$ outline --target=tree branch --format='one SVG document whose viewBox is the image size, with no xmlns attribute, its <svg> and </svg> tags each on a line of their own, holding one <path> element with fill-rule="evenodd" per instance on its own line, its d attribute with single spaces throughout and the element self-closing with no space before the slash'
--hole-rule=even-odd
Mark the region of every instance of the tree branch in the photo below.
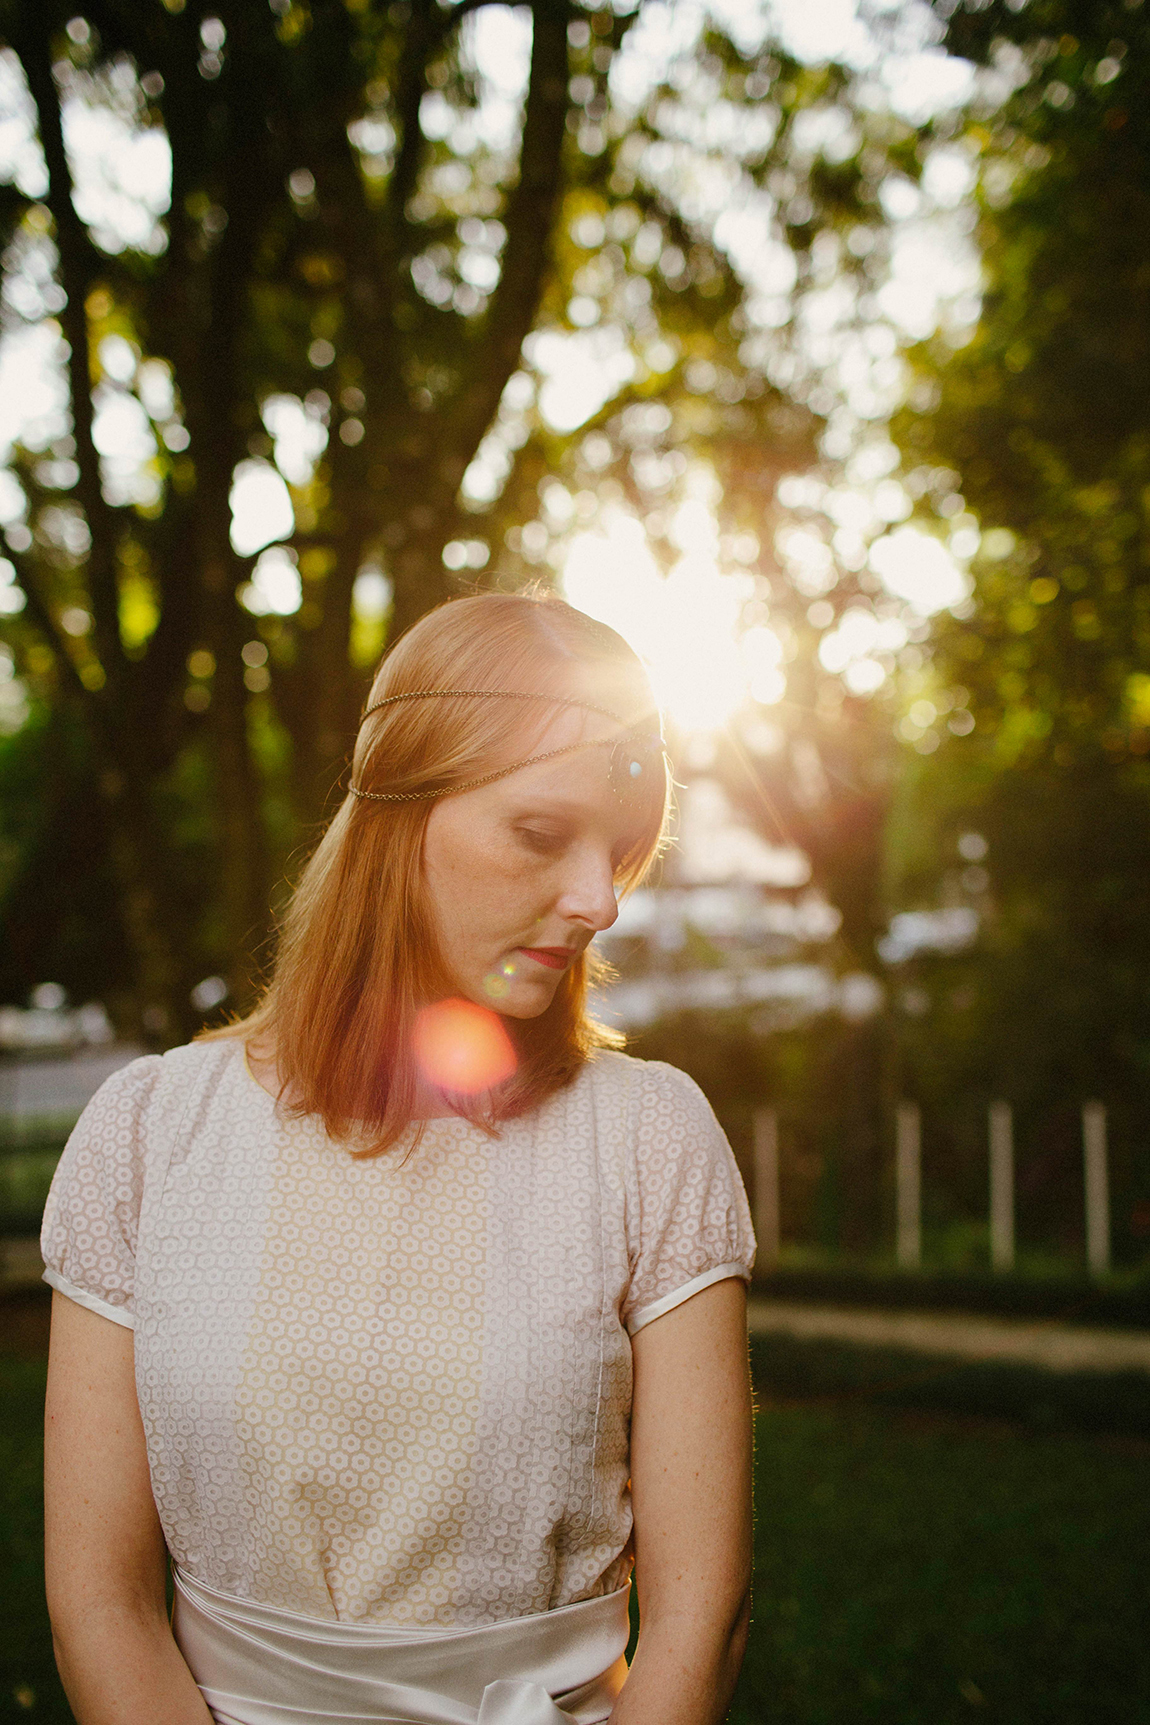
<svg viewBox="0 0 1150 1725">
<path fill-rule="evenodd" d="M 34 200 L 17 190 L 11 183 L 0 186 L 0 232 L 3 236 L 5 243 L 26 211 L 30 208 Z"/>
<path fill-rule="evenodd" d="M 119 606 L 115 551 L 119 525 L 101 489 L 99 459 L 92 437 L 91 363 L 85 302 L 101 262 L 74 207 L 72 178 L 63 138 L 61 108 L 53 70 L 50 38 L 53 19 L 37 11 L 36 20 L 14 38 L 38 114 L 39 131 L 49 175 L 48 206 L 55 221 L 60 277 L 67 299 L 60 319 L 70 351 L 68 368 L 77 463 L 80 471 L 77 494 L 87 517 L 91 538 L 87 576 L 97 650 L 109 679 L 119 680 L 125 664 L 118 622 Z"/>
<path fill-rule="evenodd" d="M 508 380 L 519 363 L 523 342 L 534 324 L 550 259 L 550 238 L 561 181 L 568 99 L 567 8 L 539 0 L 533 8 L 533 36 L 529 85 L 524 114 L 518 185 L 510 196 L 505 214 L 507 237 L 500 280 L 493 296 L 484 337 L 472 350 L 471 375 L 450 412 L 451 442 L 458 461 L 469 462 L 493 417 Z"/>
<path fill-rule="evenodd" d="M 6 554 L 15 567 L 21 589 L 25 597 L 27 617 L 46 637 L 75 692 L 86 700 L 91 700 L 91 693 L 84 684 L 67 645 L 66 638 L 41 595 L 26 559 L 8 548 Z"/>
<path fill-rule="evenodd" d="M 401 236 L 406 228 L 406 205 L 415 188 L 424 142 L 419 123 L 420 104 L 428 88 L 426 73 L 429 54 L 439 39 L 438 21 L 431 16 L 427 0 L 417 0 L 405 36 L 398 69 L 396 99 L 399 145 L 387 190 L 384 212 L 384 223 L 390 249 L 396 257 L 401 249 Z"/>
</svg>

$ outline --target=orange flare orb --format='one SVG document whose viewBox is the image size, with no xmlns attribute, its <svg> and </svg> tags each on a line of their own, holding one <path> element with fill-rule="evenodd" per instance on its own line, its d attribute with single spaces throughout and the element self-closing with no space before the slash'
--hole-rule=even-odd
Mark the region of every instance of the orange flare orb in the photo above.
<svg viewBox="0 0 1150 1725">
<path fill-rule="evenodd" d="M 449 999 L 421 1009 L 415 1018 L 414 1047 L 417 1064 L 425 1080 L 441 1090 L 462 1095 L 473 1095 L 493 1088 L 515 1074 L 517 1059 L 513 1044 L 498 1014 L 462 999 Z"/>
</svg>

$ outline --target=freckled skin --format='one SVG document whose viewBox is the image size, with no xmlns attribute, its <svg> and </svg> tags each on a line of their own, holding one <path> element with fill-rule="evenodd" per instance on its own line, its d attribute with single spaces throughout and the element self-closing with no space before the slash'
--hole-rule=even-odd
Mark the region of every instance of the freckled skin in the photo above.
<svg viewBox="0 0 1150 1725">
<path fill-rule="evenodd" d="M 560 714 L 531 753 L 586 740 L 591 747 L 522 769 L 495 783 L 437 801 L 430 814 L 424 842 L 423 862 L 435 926 L 448 971 L 460 996 L 514 1018 L 531 1018 L 547 1010 L 567 966 L 550 966 L 528 955 L 524 948 L 562 949 L 573 958 L 618 917 L 614 876 L 634 837 L 634 817 L 618 799 L 607 780 L 609 750 L 594 740 L 611 735 L 611 727 L 596 716 L 568 712 Z"/>
</svg>

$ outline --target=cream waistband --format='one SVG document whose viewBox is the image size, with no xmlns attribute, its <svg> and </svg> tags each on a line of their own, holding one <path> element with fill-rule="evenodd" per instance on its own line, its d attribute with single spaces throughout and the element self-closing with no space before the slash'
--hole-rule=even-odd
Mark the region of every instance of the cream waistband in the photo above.
<svg viewBox="0 0 1150 1725">
<path fill-rule="evenodd" d="M 175 1593 L 173 1628 L 177 1642 L 218 1725 L 476 1725 L 603 1725 L 626 1676 L 629 1583 L 611 1595 L 535 1615 L 465 1630 L 410 1630 L 313 1619 L 219 1593 L 174 1567 Z"/>
</svg>

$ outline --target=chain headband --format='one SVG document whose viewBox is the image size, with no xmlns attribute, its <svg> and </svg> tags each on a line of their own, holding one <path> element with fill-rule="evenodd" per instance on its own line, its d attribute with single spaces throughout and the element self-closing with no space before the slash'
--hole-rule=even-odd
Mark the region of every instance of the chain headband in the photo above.
<svg viewBox="0 0 1150 1725">
<path fill-rule="evenodd" d="M 635 758 L 639 753 L 656 751 L 663 756 L 663 740 L 659 732 L 640 732 L 637 727 L 629 727 L 626 736 L 612 742 L 607 739 L 578 742 L 540 753 L 467 781 L 435 789 L 404 793 L 382 793 L 366 791 L 353 784 L 348 785 L 351 793 L 360 800 L 393 803 L 426 800 L 464 792 L 504 778 L 528 766 L 591 747 L 610 746 L 611 756 L 608 766 L 608 783 L 621 800 L 638 788 L 637 781 L 644 772 L 643 762 Z M 463 689 L 409 691 L 383 698 L 366 708 L 361 717 L 361 725 L 369 716 L 387 706 L 404 701 L 434 698 L 486 698 L 543 701 L 557 706 L 581 709 L 607 718 L 624 727 L 625 721 L 609 709 L 581 700 L 523 691 Z"/>
<path fill-rule="evenodd" d="M 360 725 L 371 715 L 386 706 L 404 701 L 434 698 L 487 698 L 549 702 L 551 705 L 581 708 L 611 719 L 623 726 L 625 722 L 614 712 L 598 705 L 573 698 L 555 696 L 541 692 L 481 689 L 433 689 L 401 692 L 381 699 L 367 707 L 361 715 Z"/>
</svg>

